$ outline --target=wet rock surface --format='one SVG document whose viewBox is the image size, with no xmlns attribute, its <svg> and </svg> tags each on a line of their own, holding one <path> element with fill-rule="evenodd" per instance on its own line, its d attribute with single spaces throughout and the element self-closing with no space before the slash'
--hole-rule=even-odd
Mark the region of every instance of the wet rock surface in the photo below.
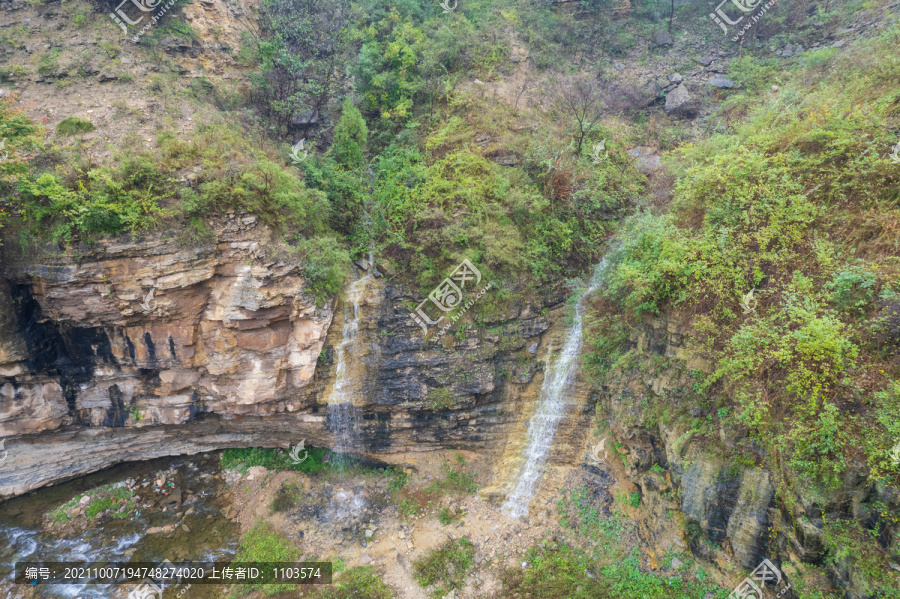
<svg viewBox="0 0 900 599">
<path fill-rule="evenodd" d="M 7 260 L 0 286 L 0 376 L 0 436 L 5 437 L 9 459 L 0 466 L 0 496 L 7 496 L 107 467 L 115 461 L 143 459 L 243 446 L 286 447 L 304 437 L 318 446 L 333 446 L 333 426 L 325 414 L 335 375 L 334 348 L 339 345 L 344 316 L 331 305 L 316 306 L 306 287 L 298 260 L 250 215 L 230 214 L 216 224 L 214 242 L 193 248 L 166 234 L 135 240 L 103 240 L 83 254 L 43 254 Z M 533 378 L 542 371 L 547 347 L 542 340 L 552 321 L 540 311 L 561 305 L 566 290 L 550 290 L 542 303 L 514 306 L 479 329 L 462 327 L 463 335 L 436 337 L 436 326 L 426 337 L 407 315 L 422 298 L 387 275 L 367 278 L 363 292 L 359 336 L 348 376 L 361 383 L 357 395 L 365 398 L 358 431 L 364 451 L 383 455 L 461 446 L 486 447 L 503 441 L 506 423 L 522 417 L 502 408 L 505 402 L 534 395 Z"/>
</svg>

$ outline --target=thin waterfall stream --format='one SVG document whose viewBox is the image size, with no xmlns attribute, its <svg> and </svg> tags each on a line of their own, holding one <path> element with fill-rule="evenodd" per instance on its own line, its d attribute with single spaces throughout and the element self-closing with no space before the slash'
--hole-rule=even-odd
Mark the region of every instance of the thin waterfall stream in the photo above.
<svg viewBox="0 0 900 599">
<path fill-rule="evenodd" d="M 352 376 L 355 369 L 347 367 L 359 360 L 358 353 L 354 354 L 356 339 L 360 324 L 361 313 L 360 309 L 371 274 L 366 274 L 354 282 L 348 287 L 343 307 L 343 322 L 342 339 L 336 350 L 335 382 L 328 398 L 328 427 L 334 434 L 332 453 L 333 465 L 343 472 L 352 462 L 353 456 L 358 454 L 360 450 L 359 426 L 360 412 L 357 405 L 362 392 L 359 377 Z M 366 508 L 367 503 L 364 497 L 350 489 L 339 488 L 333 495 L 330 502 L 336 522 L 358 518 Z M 369 267 L 373 268 L 372 256 L 370 252 Z"/>
<path fill-rule="evenodd" d="M 592 294 L 602 282 L 607 263 L 605 258 L 597 264 L 587 287 L 580 292 L 576 299 L 574 321 L 568 332 L 560 354 L 553 363 L 545 374 L 540 394 L 538 407 L 529 424 L 522 465 L 518 472 L 515 486 L 502 507 L 503 511 L 513 517 L 520 518 L 527 515 L 530 502 L 545 470 L 546 460 L 553 442 L 556 430 L 565 413 L 569 397 L 574 388 L 575 376 L 578 370 L 583 339 L 583 318 L 586 298 Z"/>
<path fill-rule="evenodd" d="M 348 363 L 354 359 L 352 353 L 360 322 L 360 308 L 368 281 L 372 275 L 368 274 L 353 282 L 348 288 L 343 308 L 344 316 L 342 339 L 336 350 L 336 359 L 335 380 L 332 391 L 328 399 L 328 419 L 329 427 L 334 433 L 334 447 L 335 459 L 346 461 L 345 456 L 355 453 L 358 449 L 358 409 L 354 402 L 360 392 L 359 383 L 348 371 Z"/>
</svg>

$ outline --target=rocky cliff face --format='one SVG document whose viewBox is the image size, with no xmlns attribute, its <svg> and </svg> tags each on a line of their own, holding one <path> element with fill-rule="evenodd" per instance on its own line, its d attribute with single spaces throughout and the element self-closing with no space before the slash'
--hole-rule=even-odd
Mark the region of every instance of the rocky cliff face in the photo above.
<svg viewBox="0 0 900 599">
<path fill-rule="evenodd" d="M 633 514 L 655 560 L 667 549 L 683 549 L 688 545 L 693 554 L 715 563 L 735 583 L 767 558 L 785 562 L 783 574 L 789 577 L 804 567 L 807 581 L 822 576 L 807 564 L 826 565 L 824 572 L 834 587 L 844 589 L 847 597 L 867 597 L 866 574 L 846 559 L 837 565 L 827 565 L 823 515 L 832 520 L 857 520 L 882 530 L 877 543 L 886 550 L 899 546 L 900 530 L 896 525 L 876 524 L 880 513 L 895 513 L 900 507 L 900 498 L 892 489 L 867 481 L 861 463 L 853 466 L 842 488 L 821 496 L 802 486 L 776 488 L 773 472 L 767 471 L 760 448 L 739 429 L 705 430 L 701 423 L 712 408 L 689 396 L 692 370 L 711 371 L 711 365 L 692 344 L 685 328 L 663 318 L 651 319 L 631 332 L 630 343 L 644 365 L 613 378 L 599 390 L 598 412 L 608 424 L 609 442 L 620 441 L 619 452 L 601 466 L 623 480 L 631 482 L 641 495 L 641 507 Z M 648 397 L 667 395 L 674 405 L 688 407 L 690 422 L 648 412 Z M 738 446 L 757 455 L 756 465 L 736 461 L 730 451 Z M 683 368 L 646 368 L 659 357 L 676 358 Z"/>
<path fill-rule="evenodd" d="M 134 241 L 103 241 L 82 254 L 48 254 L 7 260 L 0 286 L 0 436 L 5 440 L 6 460 L 0 464 L 0 495 L 9 496 L 126 461 L 244 446 L 287 447 L 305 438 L 310 445 L 334 446 L 336 432 L 327 407 L 335 391 L 336 353 L 353 312 L 342 299 L 318 308 L 308 293 L 296 258 L 250 216 L 232 215 L 215 224 L 215 241 L 201 247 L 185 247 L 173 236 L 160 235 Z M 693 434 L 682 422 L 657 418 L 655 426 L 647 426 L 646 396 L 683 393 L 689 370 L 711 368 L 678 325 L 660 319 L 632 332 L 631 344 L 641 357 L 674 357 L 687 368 L 636 369 L 594 390 L 581 375 L 547 460 L 550 465 L 533 504 L 537 513 L 565 484 L 571 465 L 602 482 L 617 480 L 612 492 L 640 493 L 640 507 L 632 511 L 652 563 L 661 561 L 666 549 L 690 549 L 729 572 L 747 572 L 768 555 L 815 562 L 824 555 L 821 513 L 864 519 L 877 513 L 877 502 L 896 508 L 900 502 L 885 489 L 850 481 L 842 492 L 826 499 L 794 496 L 790 512 L 779 507 L 771 474 L 762 467 L 738 466 L 715 448 L 748 442 L 729 431 L 707 431 L 717 442 Z M 535 410 L 546 360 L 563 343 L 567 329 L 563 290 L 548 293 L 542 304 L 523 304 L 474 326 L 428 341 L 408 313 L 421 298 L 365 261 L 356 271 L 361 280 L 357 328 L 344 373 L 353 388 L 359 413 L 356 452 L 389 462 L 414 464 L 416 452 L 467 448 L 491 457 L 492 471 L 483 496 L 504 499 L 521 464 L 529 419 Z M 595 408 L 607 423 L 605 461 L 586 458 L 598 440 L 592 436 Z M 852 588 L 854 573 L 834 570 L 832 580 Z M 685 398 L 699 420 L 706 409 Z M 886 530 L 889 545 L 897 542 L 895 532 Z"/>
<path fill-rule="evenodd" d="M 7 438 L 9 456 L 0 483 L 0 494 L 8 495 L 119 460 L 141 458 L 144 446 L 134 452 L 110 453 L 105 460 L 86 459 L 91 465 L 58 464 L 43 453 L 59 454 L 42 439 L 84 439 L 85 447 L 68 445 L 66 454 L 87 458 L 95 435 L 80 435 L 85 431 L 102 431 L 113 442 L 117 432 L 141 438 L 162 428 L 188 424 L 205 415 L 234 416 L 294 412 L 306 406 L 298 392 L 310 384 L 332 317 L 331 307 L 317 308 L 304 291 L 304 281 L 295 262 L 269 257 L 274 242 L 256 223 L 255 217 L 231 217 L 219 225 L 215 242 L 202 247 L 183 248 L 175 237 L 159 237 L 142 241 L 100 243 L 86 254 L 47 256 L 21 266 L 8 266 L 0 291 L 0 307 L 4 321 L 0 336 L 0 436 Z M 174 446 L 153 449 L 149 455 L 173 454 Z"/>
<path fill-rule="evenodd" d="M 344 315 L 332 305 L 317 308 L 306 292 L 297 259 L 250 216 L 233 215 L 217 224 L 215 241 L 201 247 L 183 247 L 175 237 L 162 235 L 132 242 L 102 241 L 84 254 L 57 254 L 7 260 L 0 296 L 0 436 L 6 440 L 7 460 L 0 468 L 0 495 L 9 496 L 122 461 L 237 446 L 287 446 L 305 437 L 310 444 L 331 445 L 334 432 L 324 409 L 334 384 L 334 347 L 341 343 Z M 522 418 L 503 406 L 534 394 L 533 378 L 542 368 L 536 344 L 551 324 L 533 305 L 520 306 L 485 329 L 426 344 L 421 330 L 410 321 L 406 307 L 414 298 L 405 288 L 373 271 L 363 290 L 359 337 L 351 349 L 349 376 L 364 399 L 359 427 L 360 451 L 380 455 L 448 447 L 485 447 L 502 441 L 506 424 Z M 443 389 L 438 403 L 434 390 Z"/>
</svg>

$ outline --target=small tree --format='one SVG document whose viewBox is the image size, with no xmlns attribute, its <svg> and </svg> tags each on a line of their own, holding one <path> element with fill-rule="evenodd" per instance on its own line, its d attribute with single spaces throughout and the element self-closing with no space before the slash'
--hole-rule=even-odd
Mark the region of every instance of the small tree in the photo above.
<svg viewBox="0 0 900 599">
<path fill-rule="evenodd" d="M 335 128 L 335 134 L 332 149 L 335 160 L 341 164 L 353 168 L 362 166 L 364 161 L 363 151 L 367 141 L 368 131 L 365 121 L 360 111 L 356 108 L 348 96 L 344 101 L 342 108 L 342 114 Z"/>
<path fill-rule="evenodd" d="M 576 153 L 580 155 L 584 139 L 600 120 L 604 113 L 606 104 L 604 91 L 599 81 L 585 74 L 566 77 L 561 83 L 561 93 L 563 108 L 576 120 L 577 130 L 575 135 L 577 142 L 577 148 Z"/>
<path fill-rule="evenodd" d="M 584 139 L 600 121 L 604 115 L 618 113 L 646 105 L 646 94 L 629 82 L 619 82 L 606 78 L 595 78 L 585 74 L 581 74 L 567 77 L 561 80 L 559 85 L 562 108 L 576 120 L 577 129 L 575 136 L 577 147 L 576 153 L 580 155 Z"/>
</svg>

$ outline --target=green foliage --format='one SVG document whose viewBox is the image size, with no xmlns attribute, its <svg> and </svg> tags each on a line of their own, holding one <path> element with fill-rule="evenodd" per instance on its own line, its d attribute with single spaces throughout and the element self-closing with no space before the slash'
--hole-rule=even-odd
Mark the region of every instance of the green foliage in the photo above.
<svg viewBox="0 0 900 599">
<path fill-rule="evenodd" d="M 428 487 L 427 492 L 432 495 L 440 495 L 445 493 L 462 494 L 470 494 L 476 492 L 478 487 L 473 473 L 452 467 L 449 463 L 445 463 L 442 467 L 444 477 L 435 481 Z"/>
<path fill-rule="evenodd" d="M 35 179 L 26 179 L 19 182 L 18 189 L 22 202 L 23 222 L 31 225 L 30 229 L 36 237 L 49 232 L 51 239 L 69 241 L 73 235 L 88 239 L 95 235 L 117 234 L 123 231 L 137 232 L 152 227 L 167 212 L 158 204 L 162 196 L 156 193 L 152 185 L 145 187 L 130 178 L 132 164 L 125 163 L 116 171 L 103 166 L 83 174 L 74 190 L 65 186 L 59 178 L 49 173 L 41 175 Z"/>
<path fill-rule="evenodd" d="M 261 520 L 256 522 L 253 526 L 243 537 L 235 555 L 235 561 L 252 562 L 296 562 L 300 557 L 301 553 L 299 549 L 291 544 L 287 538 L 278 532 L 267 522 Z M 238 596 L 245 596 L 254 591 L 260 591 L 267 596 L 277 595 L 285 591 L 294 589 L 294 585 L 286 583 L 275 584 L 252 583 L 245 585 L 237 585 Z"/>
<path fill-rule="evenodd" d="M 847 266 L 835 273 L 832 279 L 825 287 L 831 292 L 831 299 L 839 310 L 846 311 L 861 316 L 869 306 L 874 295 L 874 287 L 878 276 L 862 264 L 847 265 Z"/>
<path fill-rule="evenodd" d="M 361 48 L 355 69 L 357 88 L 362 95 L 364 111 L 379 115 L 382 119 L 403 121 L 412 116 L 414 95 L 421 90 L 424 84 L 419 67 L 421 53 L 420 48 L 425 42 L 424 32 L 413 25 L 411 18 L 402 19 L 394 8 L 386 19 L 364 30 L 365 39 Z"/>
<path fill-rule="evenodd" d="M 689 599 L 711 593 L 718 598 L 724 598 L 728 592 L 709 585 L 686 581 L 680 576 L 662 576 L 641 571 L 641 553 L 636 549 L 617 560 L 602 560 L 600 566 L 594 566 L 595 561 L 586 552 L 563 544 L 550 548 L 532 548 L 526 554 L 527 568 L 508 569 L 503 577 L 504 587 L 509 594 L 538 597 L 545 599 L 592 599 L 596 597 L 616 597 L 624 599 L 644 599 L 648 597 L 663 599 Z"/>
<path fill-rule="evenodd" d="M 85 508 L 85 516 L 89 519 L 93 519 L 106 510 L 121 508 L 109 515 L 113 518 L 125 518 L 130 510 L 136 507 L 133 491 L 120 484 L 109 484 L 91 490 L 86 493 L 77 495 L 67 502 L 48 512 L 48 516 L 52 522 L 64 522 L 68 520 L 68 511 L 78 507 L 81 503 L 81 499 L 85 496 L 89 497 L 90 501 Z"/>
<path fill-rule="evenodd" d="M 828 561 L 837 567 L 851 568 L 858 573 L 861 592 L 893 599 L 900 598 L 900 586 L 891 574 L 890 560 L 887 554 L 879 549 L 876 532 L 864 528 L 858 520 L 850 520 L 827 521 L 824 528 L 825 544 L 829 550 Z"/>
<path fill-rule="evenodd" d="M 438 515 L 438 521 L 443 525 L 448 525 L 452 523 L 456 518 L 451 512 L 448 508 L 444 507 L 439 510 Z"/>
<path fill-rule="evenodd" d="M 740 105 L 747 115 L 732 132 L 682 146 L 672 155 L 675 195 L 670 212 L 642 211 L 628 218 L 617 234 L 622 244 L 612 258 L 600 318 L 603 323 L 622 316 L 640 321 L 648 315 L 665 314 L 671 321 L 690 322 L 698 350 L 717 363 L 716 373 L 701 385 L 702 396 L 715 396 L 723 426 L 744 426 L 766 451 L 772 467 L 792 486 L 821 490 L 842 486 L 857 448 L 864 447 L 875 478 L 896 476 L 887 459 L 889 419 L 895 412 L 887 395 L 872 394 L 871 361 L 891 360 L 896 350 L 892 332 L 900 329 L 899 304 L 889 284 L 896 267 L 886 258 L 896 241 L 890 211 L 896 206 L 898 173 L 889 169 L 885 152 L 897 141 L 883 132 L 896 128 L 897 98 L 891 79 L 900 75 L 895 49 L 900 29 L 895 24 L 881 37 L 865 42 L 858 51 L 804 55 L 789 78 L 776 63 L 750 56 L 732 63 L 731 76 L 745 83 L 744 98 L 725 107 L 727 111 Z M 599 376 L 608 376 L 612 365 L 626 363 L 623 338 L 600 327 L 589 328 L 587 343 L 595 347 L 587 362 Z M 706 427 L 692 425 L 685 435 L 704 436 Z M 773 82 L 784 86 L 777 95 L 764 90 Z M 659 398 L 657 413 L 663 414 L 667 398 Z M 751 288 L 755 293 L 748 306 L 741 305 Z"/>
<path fill-rule="evenodd" d="M 290 457 L 288 452 L 283 450 L 253 447 L 249 448 L 232 448 L 222 451 L 221 460 L 223 469 L 235 469 L 245 473 L 251 466 L 262 466 L 272 471 L 293 470 L 309 474 L 332 468 L 331 459 L 325 460 L 326 456 L 331 455 L 329 449 L 307 446 L 308 458 L 298 464 L 294 464 Z"/>
<path fill-rule="evenodd" d="M 327 297 L 336 295 L 342 290 L 343 284 L 350 267 L 350 254 L 344 245 L 333 237 L 325 236 L 310 238 L 301 238 L 297 240 L 295 248 L 302 261 L 305 279 L 308 284 L 317 304 L 322 304 Z"/>
<path fill-rule="evenodd" d="M 419 513 L 421 507 L 416 502 L 410 499 L 402 499 L 398 505 L 398 511 L 401 517 L 402 518 L 407 520 Z"/>
<path fill-rule="evenodd" d="M 351 27 L 357 21 L 356 7 L 346 0 L 325 0 L 310 2 L 299 0 L 266 0 L 260 3 L 260 25 L 263 36 L 255 39 L 255 47 L 251 50 L 241 49 L 244 60 L 260 61 L 260 71 L 252 75 L 251 100 L 277 131 L 286 133 L 294 120 L 312 117 L 322 111 L 342 84 L 343 64 L 349 62 Z"/>
<path fill-rule="evenodd" d="M 882 428 L 872 427 L 865 440 L 866 452 L 869 457 L 869 466 L 874 477 L 883 481 L 893 479 L 900 474 L 900 464 L 894 459 L 894 453 L 900 444 L 900 382 L 890 379 L 885 389 L 874 394 L 875 413 L 876 421 Z"/>
<path fill-rule="evenodd" d="M 71 116 L 58 123 L 56 127 L 57 132 L 61 135 L 68 136 L 94 131 L 96 128 L 90 121 L 73 116 Z"/>
<path fill-rule="evenodd" d="M 395 595 L 389 586 L 384 583 L 377 569 L 371 566 L 358 566 L 347 570 L 336 577 L 332 585 L 320 588 L 314 588 L 312 592 L 306 593 L 314 599 L 394 599 Z"/>
<path fill-rule="evenodd" d="M 451 389 L 444 387 L 429 390 L 427 398 L 427 404 L 430 410 L 443 410 L 452 407 L 456 402 L 455 398 L 452 393 Z"/>
<path fill-rule="evenodd" d="M 349 97 L 344 100 L 341 118 L 336 125 L 332 151 L 338 163 L 351 168 L 361 167 L 365 161 L 363 153 L 367 142 L 368 129 L 360 111 L 356 108 Z"/>
<path fill-rule="evenodd" d="M 423 587 L 434 586 L 433 596 L 438 599 L 455 590 L 459 590 L 464 586 L 469 570 L 474 563 L 474 547 L 466 538 L 447 541 L 444 545 L 429 552 L 412 563 L 417 582 Z"/>
<path fill-rule="evenodd" d="M 54 77 L 60 74 L 60 66 L 58 61 L 61 53 L 61 48 L 55 48 L 41 57 L 37 71 L 40 75 L 47 77 Z"/>
</svg>

